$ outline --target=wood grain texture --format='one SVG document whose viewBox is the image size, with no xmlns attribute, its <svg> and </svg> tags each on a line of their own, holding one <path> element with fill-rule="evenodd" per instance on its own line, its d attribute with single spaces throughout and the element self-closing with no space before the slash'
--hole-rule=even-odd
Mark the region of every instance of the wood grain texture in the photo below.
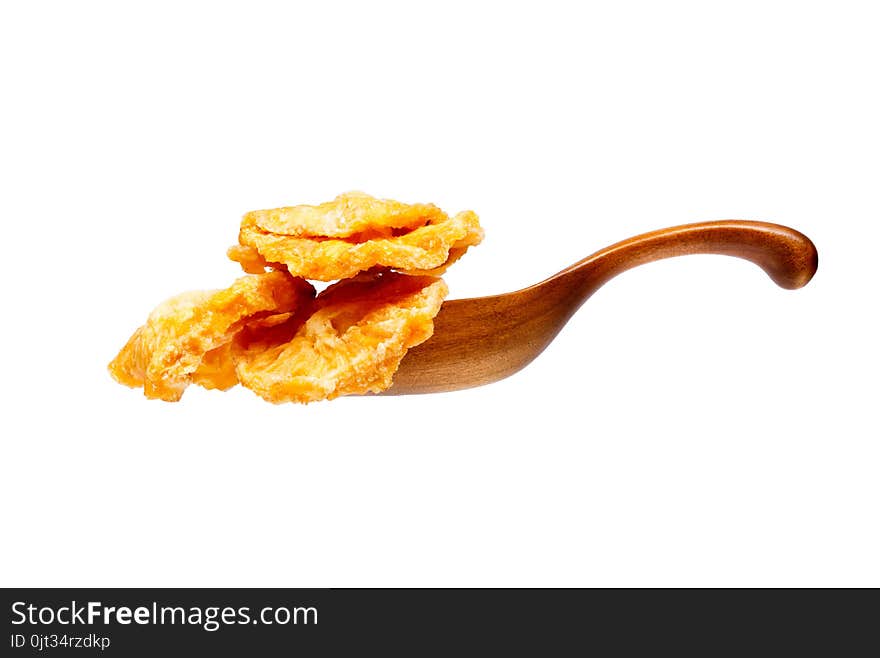
<svg viewBox="0 0 880 658">
<path fill-rule="evenodd" d="M 434 335 L 425 343 L 409 351 L 394 378 L 394 384 L 384 395 L 418 394 L 456 390 L 488 384 L 518 372 L 540 354 L 584 302 L 597 290 L 615 276 L 633 267 L 665 258 L 693 254 L 718 254 L 742 258 L 759 265 L 781 288 L 794 289 L 807 285 L 818 267 L 817 249 L 806 236 L 790 228 L 775 224 L 741 220 L 724 220 L 678 226 L 646 233 L 615 244 L 591 255 L 542 282 L 518 291 L 494 296 L 446 301 L 436 319 Z"/>
</svg>

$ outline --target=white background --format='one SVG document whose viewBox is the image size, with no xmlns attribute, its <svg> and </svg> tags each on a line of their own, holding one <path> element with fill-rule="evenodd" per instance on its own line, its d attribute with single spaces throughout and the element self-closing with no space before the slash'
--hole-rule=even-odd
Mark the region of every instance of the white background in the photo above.
<svg viewBox="0 0 880 658">
<path fill-rule="evenodd" d="M 0 214 L 3 224 L 3 344 L 0 581 L 3 585 L 176 586 L 689 586 L 880 585 L 877 270 L 880 155 L 879 26 L 872 2 L 764 2 L 453 3 L 4 3 L 0 15 Z M 110 380 L 105 365 L 156 303 L 183 289 L 224 287 L 240 273 L 223 255 L 247 209 L 323 201 L 349 190 L 479 212 L 488 237 L 448 273 L 452 298 L 504 292 L 534 283 L 611 242 L 663 226 L 720 218 L 762 219 L 794 226 L 814 239 L 820 253 L 820 273 L 803 291 L 783 291 L 747 261 L 705 255 L 666 261 L 627 273 L 597 292 L 534 365 L 502 383 L 459 393 L 407 398 L 353 398 L 304 406 L 271 406 L 243 389 L 224 394 L 191 388 L 178 405 L 152 401 Z"/>
</svg>

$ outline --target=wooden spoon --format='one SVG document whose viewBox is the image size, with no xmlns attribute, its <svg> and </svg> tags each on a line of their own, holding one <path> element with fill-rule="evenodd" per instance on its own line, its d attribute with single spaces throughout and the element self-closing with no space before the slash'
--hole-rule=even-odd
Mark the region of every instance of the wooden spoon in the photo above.
<svg viewBox="0 0 880 658">
<path fill-rule="evenodd" d="M 435 320 L 435 333 L 429 340 L 408 352 L 385 395 L 418 394 L 458 390 L 495 382 L 521 370 L 541 353 L 583 303 L 607 281 L 632 267 L 665 258 L 691 254 L 720 254 L 747 259 L 759 266 L 781 287 L 794 290 L 807 284 L 817 270 L 818 258 L 816 248 L 806 236 L 790 228 L 770 223 L 738 220 L 726 220 L 684 225 L 651 232 L 620 242 L 593 254 L 542 282 L 518 291 L 494 296 L 446 301 Z"/>
</svg>

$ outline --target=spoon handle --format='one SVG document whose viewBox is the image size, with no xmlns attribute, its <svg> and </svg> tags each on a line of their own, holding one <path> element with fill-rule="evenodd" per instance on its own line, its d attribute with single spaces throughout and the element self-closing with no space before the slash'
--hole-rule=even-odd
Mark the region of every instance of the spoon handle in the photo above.
<svg viewBox="0 0 880 658">
<path fill-rule="evenodd" d="M 817 250 L 809 238 L 794 229 L 771 223 L 741 220 L 723 220 L 682 225 L 650 232 L 619 242 L 591 255 L 557 274 L 554 278 L 576 280 L 584 299 L 613 277 L 635 266 L 670 257 L 693 254 L 719 254 L 747 259 L 760 267 L 782 288 L 797 289 L 807 284 L 817 270 L 818 262 Z"/>
</svg>

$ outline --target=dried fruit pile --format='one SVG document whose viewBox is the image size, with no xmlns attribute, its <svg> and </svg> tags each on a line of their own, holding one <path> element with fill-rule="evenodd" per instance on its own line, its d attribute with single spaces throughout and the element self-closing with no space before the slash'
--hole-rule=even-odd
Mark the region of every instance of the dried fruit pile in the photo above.
<svg viewBox="0 0 880 658">
<path fill-rule="evenodd" d="M 143 387 L 145 396 L 176 402 L 190 383 L 223 390 L 240 383 L 270 402 L 305 402 L 386 390 L 407 350 L 427 340 L 433 334 L 433 321 L 449 289 L 438 276 L 484 236 L 476 215 L 468 210 L 452 217 L 430 204 L 409 205 L 350 192 L 328 203 L 250 212 L 242 220 L 238 244 L 227 252 L 248 273 L 225 290 L 186 292 L 159 304 L 108 366 L 116 381 L 132 387 Z M 307 279 L 336 282 L 317 295 Z"/>
</svg>

